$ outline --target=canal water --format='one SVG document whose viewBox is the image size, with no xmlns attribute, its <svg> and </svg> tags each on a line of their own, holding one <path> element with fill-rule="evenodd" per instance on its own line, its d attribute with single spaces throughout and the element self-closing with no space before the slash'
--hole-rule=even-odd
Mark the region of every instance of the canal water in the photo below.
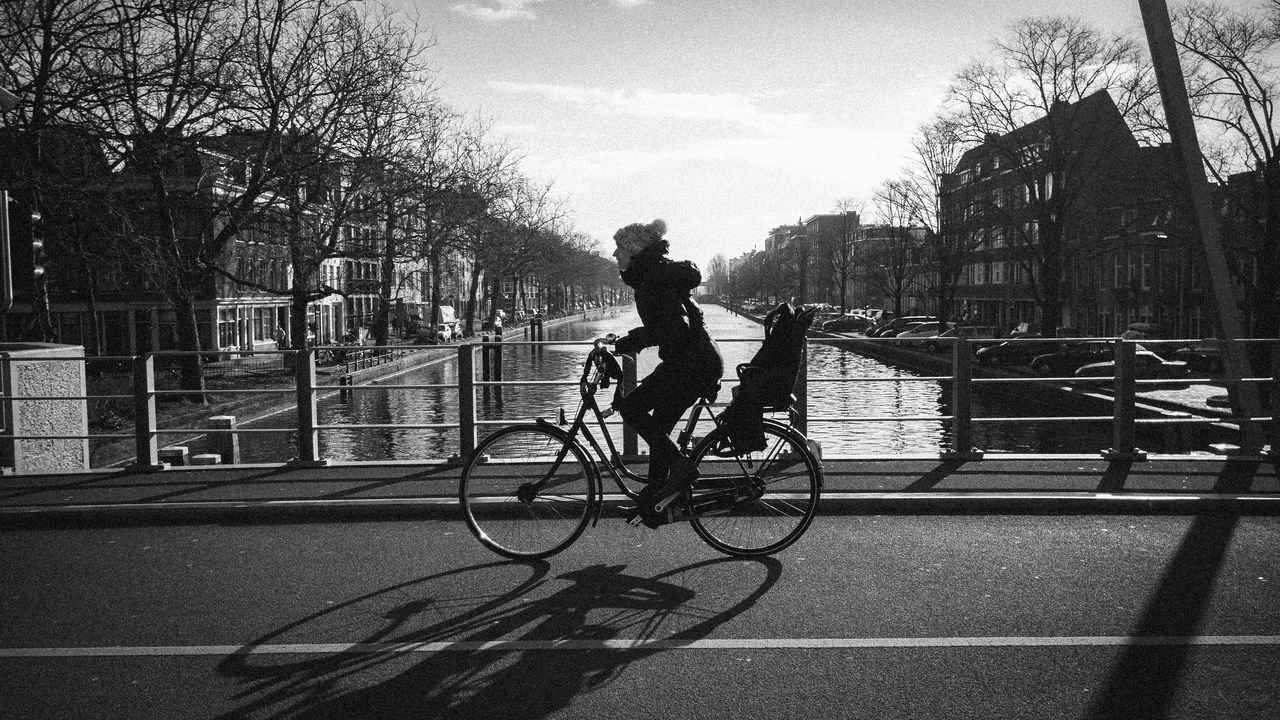
<svg viewBox="0 0 1280 720">
<path fill-rule="evenodd" d="M 820 442 L 827 457 L 938 452 L 949 444 L 948 422 L 941 420 L 906 420 L 901 418 L 935 418 L 951 413 L 946 393 L 940 381 L 922 381 L 918 372 L 871 359 L 830 344 L 809 344 L 809 416 L 816 418 L 890 418 L 886 420 L 810 421 L 807 435 Z M 503 354 L 503 381 L 565 381 L 564 385 L 483 386 L 476 388 L 478 418 L 485 421 L 518 422 L 540 417 L 552 419 L 561 407 L 571 417 L 579 402 L 577 382 L 591 339 L 613 332 L 621 334 L 640 323 L 634 311 L 621 311 L 545 329 L 545 341 L 567 343 L 532 346 L 519 344 L 520 334 L 510 333 Z M 449 359 L 341 395 L 333 394 L 319 401 L 319 424 L 332 426 L 405 424 L 424 425 L 457 423 L 457 388 L 408 388 L 404 385 L 456 385 L 457 363 Z M 320 430 L 321 457 L 341 461 L 446 459 L 460 451 L 457 428 L 339 428 Z M 1103 422 L 1040 423 L 1028 422 L 974 424 L 974 445 L 990 451 L 1053 453 L 1095 453 L 1111 444 L 1111 424 Z M 709 332 L 720 341 L 728 377 L 738 363 L 749 361 L 763 336 L 761 325 L 715 306 L 704 306 Z M 249 428 L 281 428 L 279 433 L 243 433 L 240 438 L 242 462 L 282 462 L 296 455 L 292 411 L 244 425 Z M 973 411 L 975 417 L 1026 417 L 1073 414 L 1060 408 L 1042 406 L 1028 398 L 985 392 L 974 386 Z M 655 349 L 640 353 L 639 376 L 643 377 L 657 361 Z M 821 382 L 828 378 L 881 379 L 899 382 Z M 1161 438 L 1144 438 L 1140 447 L 1160 451 Z M 481 425 L 481 437 L 497 427 Z M 728 382 L 720 399 L 728 401 Z M 613 392 L 605 390 L 604 405 Z"/>
</svg>

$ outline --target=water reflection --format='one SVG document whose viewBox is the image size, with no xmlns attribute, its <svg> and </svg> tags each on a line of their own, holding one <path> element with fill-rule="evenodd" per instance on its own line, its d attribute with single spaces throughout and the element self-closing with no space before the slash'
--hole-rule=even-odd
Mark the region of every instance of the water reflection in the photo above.
<svg viewBox="0 0 1280 720">
<path fill-rule="evenodd" d="M 938 452 L 949 440 L 949 423 L 942 420 L 906 420 L 913 417 L 941 417 L 951 413 L 947 396 L 940 382 L 912 380 L 921 374 L 829 345 L 812 343 L 809 351 L 810 378 L 908 379 L 904 382 L 810 383 L 808 412 L 815 417 L 893 418 L 887 421 L 810 422 L 808 435 L 821 442 L 828 456 Z M 597 318 L 546 328 L 545 340 L 579 343 L 532 346 L 510 343 L 501 348 L 504 382 L 563 381 L 554 385 L 478 386 L 477 419 L 510 422 L 554 417 L 560 407 L 570 414 L 579 406 L 577 385 L 589 340 L 613 332 L 622 333 L 639 323 L 635 313 L 614 311 Z M 452 349 L 435 351 L 448 359 L 381 382 L 375 389 L 361 389 L 323 399 L 317 404 L 321 425 L 456 424 L 459 413 L 455 388 L 395 389 L 398 385 L 457 384 L 457 370 Z M 444 459 L 459 452 L 458 429 L 385 429 L 352 427 L 320 431 L 320 453 L 327 459 L 349 461 Z M 1088 423 L 1027 423 L 974 424 L 974 444 L 985 449 L 1024 452 L 1095 452 L 1110 444 L 1110 424 Z M 705 307 L 709 331 L 716 338 L 758 338 L 752 342 L 721 342 L 727 375 L 732 376 L 735 365 L 750 360 L 762 336 L 760 325 L 713 306 Z M 974 387 L 974 417 L 1009 417 L 1080 414 L 1067 408 L 1051 407 Z M 293 434 L 242 434 L 242 455 L 244 462 L 281 462 L 295 455 Z M 293 413 L 283 413 L 248 427 L 291 427 Z M 658 360 L 653 350 L 642 353 L 638 373 L 642 378 Z M 1143 448 L 1158 449 L 1159 439 L 1144 439 Z M 481 377 L 480 354 L 476 353 L 476 378 Z M 509 342 L 523 339 L 517 330 L 508 336 Z M 480 426 L 480 436 L 492 431 L 493 426 Z M 620 440 L 620 427 L 612 425 L 614 436 Z"/>
</svg>

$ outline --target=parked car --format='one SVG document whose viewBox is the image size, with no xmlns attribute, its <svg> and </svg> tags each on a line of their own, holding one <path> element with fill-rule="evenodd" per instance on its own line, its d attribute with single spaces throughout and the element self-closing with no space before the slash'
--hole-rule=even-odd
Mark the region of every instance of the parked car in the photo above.
<svg viewBox="0 0 1280 720">
<path fill-rule="evenodd" d="M 1191 371 L 1208 373 L 1220 373 L 1223 368 L 1223 360 L 1222 349 L 1215 340 L 1207 340 L 1202 343 L 1187 347 L 1177 349 L 1172 356 L 1174 360 L 1185 362 Z"/>
<path fill-rule="evenodd" d="M 1086 341 L 1069 344 L 1052 353 L 1036 356 L 1030 363 L 1031 369 L 1042 376 L 1064 376 L 1073 374 L 1078 368 L 1088 364 L 1113 360 L 1114 356 L 1114 341 L 1098 340 L 1100 341 Z"/>
<path fill-rule="evenodd" d="M 1053 353 L 1062 348 L 1065 344 L 1063 340 L 1041 338 L 1037 336 L 1021 336 L 998 344 L 980 348 L 975 355 L 977 363 L 987 365 L 1026 365 L 1038 356 Z"/>
<path fill-rule="evenodd" d="M 940 333 L 938 320 L 934 319 L 930 319 L 922 322 L 917 322 L 910 325 L 904 330 L 894 335 L 896 341 L 900 343 L 905 340 L 916 338 L 928 338 L 935 337 Z M 917 343 L 910 343 L 910 346 L 918 349 L 921 345 Z M 948 328 L 950 328 L 950 323 L 948 323 Z"/>
<path fill-rule="evenodd" d="M 822 330 L 828 332 L 849 332 L 864 331 L 870 326 L 870 321 L 865 317 L 858 315 L 846 315 L 839 318 L 828 320 L 821 325 Z"/>
<path fill-rule="evenodd" d="M 1066 347 L 1053 354 L 1037 356 L 1031 363 L 1032 369 L 1042 375 L 1113 376 L 1115 341 L 1100 340 L 1080 342 Z M 1185 362 L 1165 360 L 1155 353 L 1140 345 L 1135 348 L 1136 373 L 1138 377 L 1183 377 L 1189 371 Z"/>
<path fill-rule="evenodd" d="M 868 337 L 892 337 L 905 330 L 912 324 L 929 320 L 931 319 L 925 316 L 904 316 L 902 317 L 892 317 L 886 321 L 875 326 L 866 333 Z M 891 313 L 886 313 L 885 317 L 891 315 Z"/>
<path fill-rule="evenodd" d="M 436 325 L 435 334 L 435 341 L 440 344 L 452 342 L 456 336 L 455 330 L 453 325 L 448 323 L 440 323 Z"/>
<path fill-rule="evenodd" d="M 1171 361 L 1165 360 L 1153 352 L 1139 346 L 1135 350 L 1135 376 L 1139 378 L 1181 378 L 1189 374 L 1187 363 L 1180 361 Z M 1086 364 L 1077 368 L 1074 374 L 1079 377 L 1115 377 L 1115 360 Z"/>
<path fill-rule="evenodd" d="M 923 349 L 928 352 L 937 352 L 948 349 L 952 343 L 945 338 L 988 339 L 996 337 L 998 332 L 996 328 L 991 326 L 983 326 L 966 325 L 951 328 L 939 334 L 934 338 L 923 343 Z"/>
</svg>

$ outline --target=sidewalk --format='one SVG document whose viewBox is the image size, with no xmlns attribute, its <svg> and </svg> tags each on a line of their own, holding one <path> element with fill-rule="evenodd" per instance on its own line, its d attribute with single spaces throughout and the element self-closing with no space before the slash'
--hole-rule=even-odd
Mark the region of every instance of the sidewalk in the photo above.
<svg viewBox="0 0 1280 720">
<path fill-rule="evenodd" d="M 1190 513 L 1277 514 L 1280 510 L 1280 484 L 1273 461 L 1252 456 L 1222 457 L 1153 456 L 1146 462 L 1110 462 L 1085 456 L 988 455 L 981 462 L 924 458 L 825 460 L 826 481 L 820 512 L 871 514 L 1023 514 Z M 0 477 L 0 527 L 30 523 L 204 522 L 328 519 L 391 519 L 435 515 L 456 516 L 457 464 L 360 463 L 305 468 L 276 465 L 182 468 L 146 473 L 116 470 L 63 474 Z M 605 478 L 606 506 L 623 499 L 609 478 Z"/>
</svg>

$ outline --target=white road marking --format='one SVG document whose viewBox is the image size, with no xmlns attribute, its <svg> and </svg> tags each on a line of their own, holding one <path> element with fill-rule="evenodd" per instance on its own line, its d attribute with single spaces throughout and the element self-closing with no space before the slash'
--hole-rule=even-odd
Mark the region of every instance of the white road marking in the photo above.
<svg viewBox="0 0 1280 720">
<path fill-rule="evenodd" d="M 246 645 L 56 647 L 0 648 L 0 658 L 155 657 L 255 655 L 388 654 L 500 651 L 701 650 L 720 650 L 931 648 L 1131 646 L 1280 646 L 1280 635 L 1226 635 L 1222 636 L 1140 636 L 970 637 L 829 638 L 652 639 L 568 640 L 527 641 L 517 640 L 399 643 L 314 643 Z"/>
</svg>

